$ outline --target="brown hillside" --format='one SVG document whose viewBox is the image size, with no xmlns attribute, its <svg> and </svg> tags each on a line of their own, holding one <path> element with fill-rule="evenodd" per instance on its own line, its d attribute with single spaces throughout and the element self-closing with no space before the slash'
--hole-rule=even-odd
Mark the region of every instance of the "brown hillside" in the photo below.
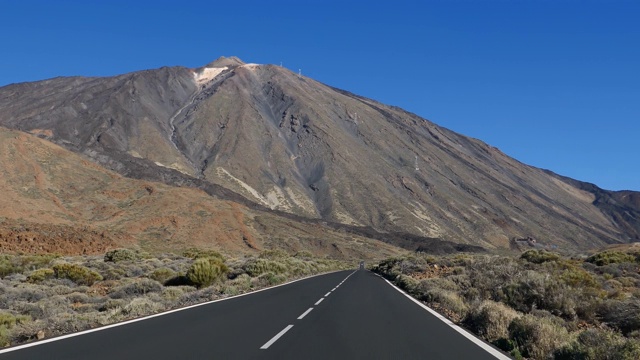
<svg viewBox="0 0 640 360">
<path fill-rule="evenodd" d="M 129 179 L 101 167 L 59 146 L 25 133 L 0 128 L 0 252 L 56 253 L 71 254 L 99 253 L 118 246 L 137 246 L 154 251 L 178 250 L 193 246 L 217 249 L 226 253 L 240 253 L 275 248 L 291 251 L 308 250 L 320 255 L 329 255 L 341 257 L 372 257 L 389 255 L 399 252 L 394 247 L 355 235 L 344 235 L 318 225 L 301 224 L 269 214 L 251 210 L 234 202 L 217 200 L 198 189 L 172 187 L 158 183 Z"/>
</svg>

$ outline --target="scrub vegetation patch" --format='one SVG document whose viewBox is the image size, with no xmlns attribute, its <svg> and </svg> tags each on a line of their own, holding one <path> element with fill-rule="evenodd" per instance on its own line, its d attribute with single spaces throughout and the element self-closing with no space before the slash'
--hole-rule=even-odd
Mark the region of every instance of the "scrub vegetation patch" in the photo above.
<svg viewBox="0 0 640 360">
<path fill-rule="evenodd" d="M 298 278 L 329 271 L 356 267 L 347 262 L 311 256 L 306 252 L 291 254 L 281 251 L 267 251 L 257 255 L 226 258 L 218 252 L 208 250 L 190 249 L 181 254 L 152 255 L 128 249 L 115 249 L 103 255 L 87 256 L 29 255 L 0 255 L 0 338 L 0 347 L 16 345 L 34 340 L 76 332 L 199 303 L 244 293 Z"/>
<path fill-rule="evenodd" d="M 516 358 L 545 359 L 640 359 L 640 255 L 632 250 L 607 250 L 585 257 L 569 257 L 543 250 L 528 250 L 518 257 L 491 255 L 464 254 L 436 256 L 419 253 L 385 260 L 373 267 L 373 271 L 392 281 L 410 294 L 462 326 Z"/>
</svg>

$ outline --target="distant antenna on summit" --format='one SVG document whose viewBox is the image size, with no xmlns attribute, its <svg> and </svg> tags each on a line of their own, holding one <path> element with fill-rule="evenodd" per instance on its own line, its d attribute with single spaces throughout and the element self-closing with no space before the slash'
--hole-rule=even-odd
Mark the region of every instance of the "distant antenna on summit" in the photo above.
<svg viewBox="0 0 640 360">
<path fill-rule="evenodd" d="M 303 76 L 301 74 L 301 69 L 299 69 L 298 74 L 299 77 Z"/>
<path fill-rule="evenodd" d="M 280 65 L 280 67 L 283 67 L 283 64 L 281 60 Z"/>
</svg>

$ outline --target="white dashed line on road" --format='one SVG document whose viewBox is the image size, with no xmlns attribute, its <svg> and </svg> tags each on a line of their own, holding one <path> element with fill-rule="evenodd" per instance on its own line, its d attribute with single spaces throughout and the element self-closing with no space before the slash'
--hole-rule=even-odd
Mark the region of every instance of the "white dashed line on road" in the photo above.
<svg viewBox="0 0 640 360">
<path fill-rule="evenodd" d="M 320 304 L 324 299 L 324 297 L 322 298 L 315 303 L 314 305 L 316 305 L 316 306 Z"/>
<path fill-rule="evenodd" d="M 288 331 L 293 327 L 293 325 L 289 325 L 286 327 L 281 331 L 277 334 L 270 340 L 261 347 L 259 348 L 262 349 L 267 349 L 281 337 Z"/>
<path fill-rule="evenodd" d="M 313 308 L 310 308 L 307 310 L 301 315 L 296 319 L 300 320 L 303 319 L 305 316 L 313 310 Z"/>
</svg>

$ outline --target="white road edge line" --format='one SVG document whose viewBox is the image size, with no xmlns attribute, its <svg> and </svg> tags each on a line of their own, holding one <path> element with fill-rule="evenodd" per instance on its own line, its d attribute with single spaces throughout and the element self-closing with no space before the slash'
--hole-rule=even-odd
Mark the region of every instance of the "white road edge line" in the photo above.
<svg viewBox="0 0 640 360">
<path fill-rule="evenodd" d="M 429 312 L 437 318 L 480 347 L 498 359 L 503 360 L 511 360 L 511 358 L 487 344 L 475 336 L 464 329 L 455 324 L 437 312 L 416 299 L 412 297 L 404 291 L 396 286 L 388 280 L 383 278 L 380 276 L 383 279 L 390 285 L 405 296 L 418 305 Z"/>
<path fill-rule="evenodd" d="M 314 308 L 310 308 L 307 310 L 301 315 L 296 319 L 300 320 L 303 319 L 307 314 L 311 312 Z"/>
<path fill-rule="evenodd" d="M 0 354 L 11 352 L 48 343 L 96 332 L 145 320 L 166 315 L 173 313 L 190 309 L 214 303 L 232 299 L 257 293 L 279 287 L 287 285 L 300 281 L 315 277 L 342 271 L 344 270 L 338 270 L 334 271 L 313 275 L 270 287 L 261 289 L 246 293 L 206 302 L 192 305 L 155 314 L 125 321 L 100 327 L 60 336 L 46 339 L 31 343 L 24 344 L 0 350 Z"/>
<path fill-rule="evenodd" d="M 314 305 L 316 306 L 320 304 L 324 299 L 324 296 L 323 298 L 319 298 L 321 299 L 317 301 Z"/>
<path fill-rule="evenodd" d="M 281 331 L 277 334 L 270 340 L 261 347 L 259 348 L 262 349 L 267 349 L 281 337 L 295 325 L 289 325 L 286 327 Z"/>
<path fill-rule="evenodd" d="M 327 293 L 323 296 L 325 297 L 328 297 L 331 293 L 331 291 Z"/>
</svg>

